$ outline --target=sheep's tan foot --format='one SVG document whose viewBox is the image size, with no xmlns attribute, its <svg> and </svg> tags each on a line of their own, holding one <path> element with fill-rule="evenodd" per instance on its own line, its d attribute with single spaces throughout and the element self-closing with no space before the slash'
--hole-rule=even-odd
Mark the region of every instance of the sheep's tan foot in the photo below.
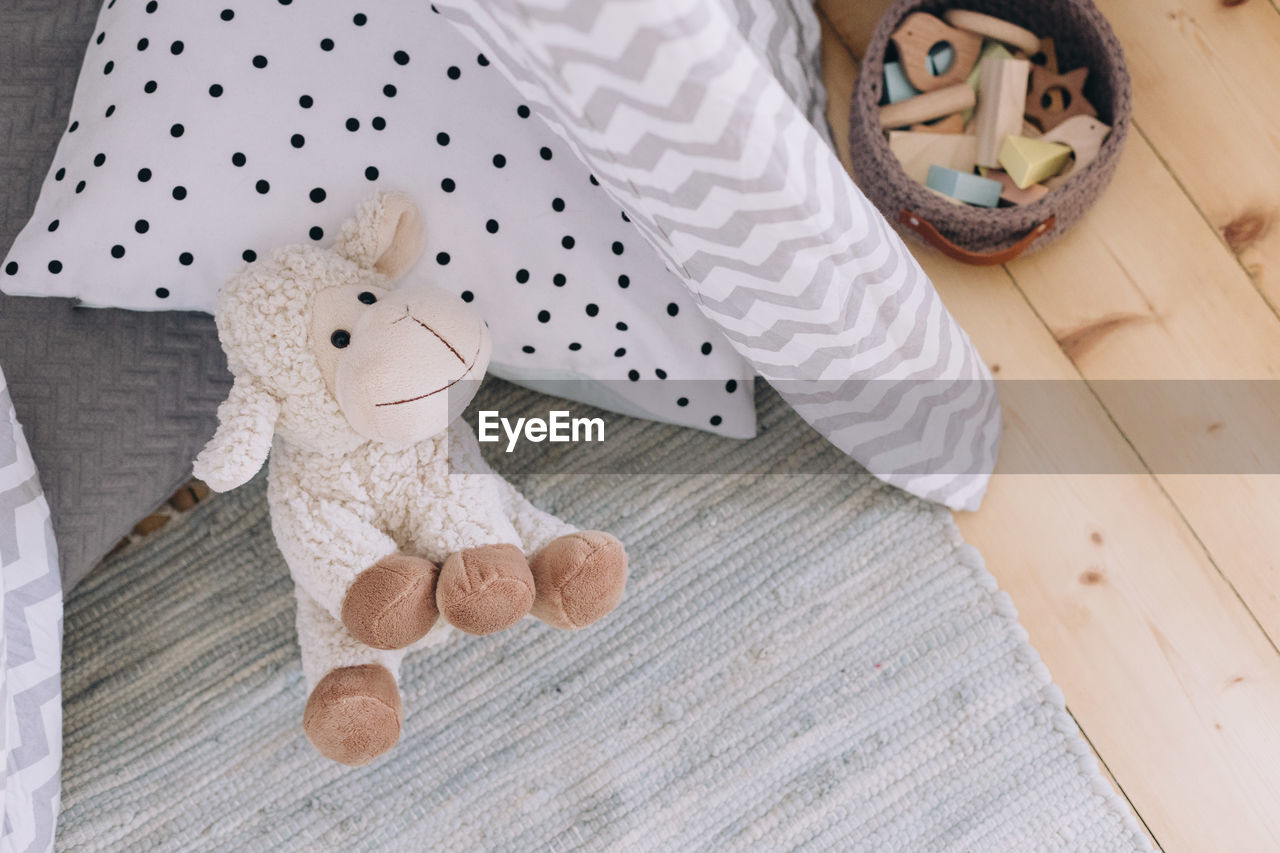
<svg viewBox="0 0 1280 853">
<path fill-rule="evenodd" d="M 529 563 L 535 582 L 536 595 L 532 610 L 533 615 L 555 627 L 563 629 L 577 629 L 593 623 L 615 609 L 621 599 L 627 578 L 627 557 L 622 543 L 610 534 L 597 531 L 582 531 L 557 538 L 540 550 Z"/>
<path fill-rule="evenodd" d="M 309 740 L 322 755 L 339 763 L 355 766 L 367 764 L 393 747 L 399 739 L 402 718 L 401 702 L 395 679 L 385 667 L 377 664 L 366 664 L 336 669 L 328 673 L 316 686 L 309 697 L 303 717 L 303 728 Z"/>
<path fill-rule="evenodd" d="M 503 630 L 513 625 L 529 612 L 534 600 L 534 581 L 528 564 L 520 548 L 507 544 L 477 547 L 454 553 L 447 558 L 442 567 L 436 592 L 439 609 L 449 623 L 470 634 L 483 635 Z"/>
<path fill-rule="evenodd" d="M 401 554 L 392 554 L 382 559 L 356 577 L 345 595 L 341 611 L 343 625 L 354 638 L 369 646 L 380 649 L 396 649 L 405 648 L 423 637 L 436 623 L 439 613 L 436 601 L 436 589 L 439 570 L 432 561 L 419 557 Z"/>
</svg>

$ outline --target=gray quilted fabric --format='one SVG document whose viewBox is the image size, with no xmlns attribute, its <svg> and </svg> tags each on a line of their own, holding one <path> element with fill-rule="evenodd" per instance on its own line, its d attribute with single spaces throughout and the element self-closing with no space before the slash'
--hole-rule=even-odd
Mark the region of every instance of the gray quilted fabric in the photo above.
<svg viewBox="0 0 1280 853">
<path fill-rule="evenodd" d="M 0 297 L 0 365 L 4 366 L 15 408 L 28 438 L 52 512 L 65 589 L 76 584 L 137 521 L 168 497 L 189 476 L 191 459 L 213 431 L 216 405 L 225 395 L 229 382 L 211 318 L 203 315 L 172 313 L 148 314 L 75 308 L 69 301 Z M 92 34 L 99 0 L 0 0 L 0 244 L 6 251 L 28 218 L 67 118 L 85 44 Z"/>
</svg>

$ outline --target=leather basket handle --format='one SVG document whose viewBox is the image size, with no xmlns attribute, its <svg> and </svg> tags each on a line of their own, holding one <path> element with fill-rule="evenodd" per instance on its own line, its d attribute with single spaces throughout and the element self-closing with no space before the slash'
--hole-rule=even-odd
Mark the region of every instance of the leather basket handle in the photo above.
<svg viewBox="0 0 1280 853">
<path fill-rule="evenodd" d="M 969 264 L 978 266 L 999 265 L 1010 261 L 1022 254 L 1039 238 L 1053 229 L 1056 222 L 1056 215 L 1052 215 L 1034 227 L 1015 243 L 1003 249 L 985 253 L 970 251 L 959 246 L 945 237 L 928 220 L 906 209 L 901 209 L 898 215 L 898 222 L 917 233 L 929 244 L 951 258 Z"/>
</svg>

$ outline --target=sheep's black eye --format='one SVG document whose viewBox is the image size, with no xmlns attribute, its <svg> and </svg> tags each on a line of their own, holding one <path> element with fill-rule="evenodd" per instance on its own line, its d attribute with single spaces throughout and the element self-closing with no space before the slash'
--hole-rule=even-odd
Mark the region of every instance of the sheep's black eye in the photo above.
<svg viewBox="0 0 1280 853">
<path fill-rule="evenodd" d="M 377 297 L 371 292 L 365 291 L 358 294 L 358 300 L 362 303 L 368 305 L 376 303 Z"/>
<path fill-rule="evenodd" d="M 339 329 L 333 332 L 331 336 L 331 343 L 336 348 L 344 348 L 348 346 L 352 340 L 349 331 Z"/>
</svg>

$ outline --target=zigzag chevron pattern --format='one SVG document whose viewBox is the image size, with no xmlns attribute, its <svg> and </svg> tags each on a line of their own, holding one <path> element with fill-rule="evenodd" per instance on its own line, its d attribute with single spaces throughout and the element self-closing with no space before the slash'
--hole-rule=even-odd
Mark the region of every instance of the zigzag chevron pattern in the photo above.
<svg viewBox="0 0 1280 853">
<path fill-rule="evenodd" d="M 809 122 L 815 96 L 786 90 L 778 80 L 793 81 L 785 60 L 760 61 L 796 46 L 783 44 L 786 16 L 813 19 L 810 8 L 779 0 L 566 0 L 437 0 L 435 5 L 505 72 L 540 114 L 595 172 L 599 181 L 695 294 L 704 313 L 721 325 L 732 343 L 808 422 L 880 479 L 961 510 L 977 508 L 994 465 L 1000 430 L 998 398 L 986 367 L 898 236 L 850 182 L 828 145 Z"/>
<path fill-rule="evenodd" d="M 0 849 L 8 851 L 51 850 L 60 797 L 61 721 L 60 667 L 62 602 L 57 558 L 48 510 L 35 468 L 13 410 L 4 377 L 0 371 L 0 647 L 0 760 L 4 763 L 0 797 L 3 824 L 0 828 Z"/>
</svg>

